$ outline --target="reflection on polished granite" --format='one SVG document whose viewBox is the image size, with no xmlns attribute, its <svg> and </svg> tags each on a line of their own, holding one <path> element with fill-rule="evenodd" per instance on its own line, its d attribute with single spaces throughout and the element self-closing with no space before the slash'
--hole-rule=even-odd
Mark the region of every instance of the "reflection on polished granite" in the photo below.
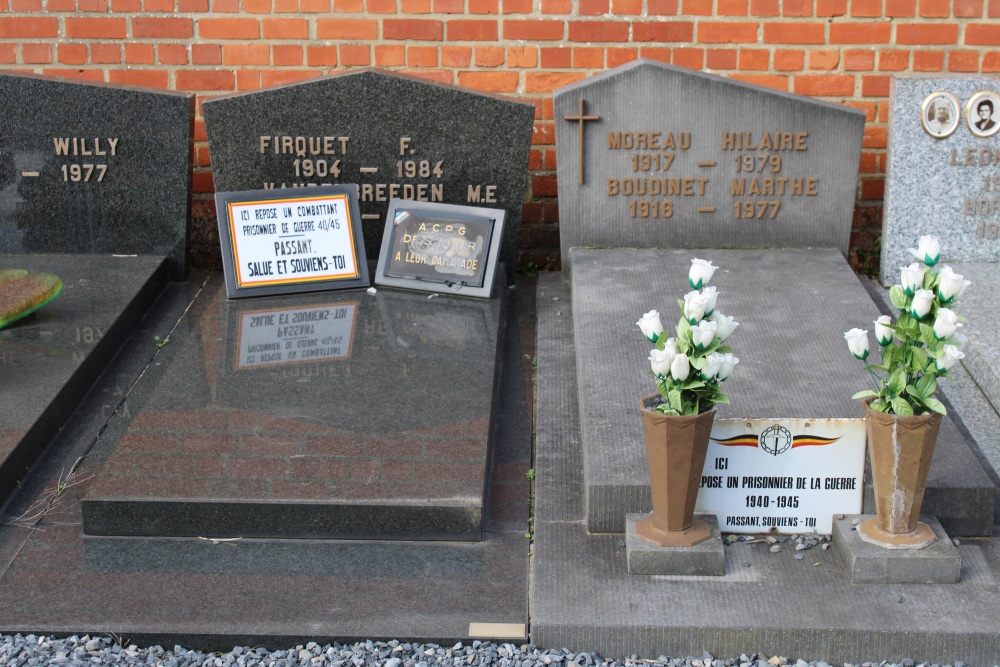
<svg viewBox="0 0 1000 667">
<path fill-rule="evenodd" d="M 0 506 L 49 443 L 161 290 L 166 280 L 165 258 L 157 256 L 121 257 L 90 255 L 0 255 L 0 268 L 17 268 L 58 275 L 63 282 L 63 290 L 57 298 L 33 314 L 0 329 Z"/>
<path fill-rule="evenodd" d="M 250 537 L 332 537 L 370 539 L 480 540 L 496 375 L 502 297 L 478 300 L 385 289 L 374 295 L 358 290 L 227 301 L 223 281 L 216 276 L 197 299 L 130 400 L 130 420 L 83 502 L 84 533 L 91 535 Z"/>
</svg>

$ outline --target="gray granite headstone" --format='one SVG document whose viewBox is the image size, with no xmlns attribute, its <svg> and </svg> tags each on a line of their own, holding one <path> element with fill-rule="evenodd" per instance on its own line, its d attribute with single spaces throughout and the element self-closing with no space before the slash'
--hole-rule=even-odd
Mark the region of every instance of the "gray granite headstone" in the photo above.
<svg viewBox="0 0 1000 667">
<path fill-rule="evenodd" d="M 370 260 L 377 260 L 389 200 L 397 198 L 506 209 L 508 217 L 499 261 L 507 263 L 509 279 L 516 261 L 534 113 L 532 105 L 388 72 L 367 69 L 205 102 L 204 112 L 216 188 L 219 192 L 329 184 L 358 184 L 366 251 Z"/>
<path fill-rule="evenodd" d="M 986 138 L 974 134 L 966 120 L 967 104 L 977 92 L 991 91 L 1000 97 L 1000 79 L 984 77 L 962 77 L 936 78 L 907 76 L 893 78 L 890 99 L 888 163 L 882 239 L 881 276 L 883 284 L 898 282 L 898 268 L 914 261 L 906 248 L 913 248 L 921 235 L 933 234 L 941 239 L 946 261 L 975 262 L 1000 262 L 1000 131 Z M 948 136 L 938 139 L 925 132 L 920 110 L 927 97 L 936 92 L 952 93 L 961 107 L 961 116 L 954 131 Z M 1000 118 L 999 108 L 994 111 L 994 119 Z"/>
<path fill-rule="evenodd" d="M 638 60 L 557 90 L 555 101 L 562 262 L 568 264 L 570 246 L 621 247 L 835 247 L 847 255 L 865 116 L 854 109 L 647 60 Z"/>
<path fill-rule="evenodd" d="M 191 191 L 191 144 L 194 98 L 189 94 L 25 75 L 0 74 L 0 114 L 4 127 L 0 142 L 0 253 L 80 253 L 169 256 L 173 278 L 182 278 L 186 273 Z"/>
</svg>

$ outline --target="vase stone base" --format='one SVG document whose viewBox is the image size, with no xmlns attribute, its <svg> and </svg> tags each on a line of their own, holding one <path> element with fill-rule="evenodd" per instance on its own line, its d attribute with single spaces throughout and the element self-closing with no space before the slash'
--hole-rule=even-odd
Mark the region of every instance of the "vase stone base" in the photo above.
<svg viewBox="0 0 1000 667">
<path fill-rule="evenodd" d="M 883 547 L 866 540 L 859 530 L 861 525 L 874 515 L 837 515 L 845 518 L 833 517 L 832 546 L 847 570 L 850 581 L 857 584 L 950 584 L 958 582 L 961 574 L 961 558 L 958 551 L 935 517 L 921 515 L 920 519 L 937 538 L 923 549 L 896 549 Z"/>
<path fill-rule="evenodd" d="M 717 520 L 714 515 L 696 515 L 696 522 L 703 522 L 708 531 L 708 537 L 691 546 L 657 546 L 642 538 L 637 531 L 637 525 L 650 516 L 649 514 L 627 514 L 626 519 L 626 546 L 628 571 L 632 574 L 657 575 L 720 576 L 725 573 L 725 553 Z"/>
<path fill-rule="evenodd" d="M 653 546 L 664 547 L 689 547 L 694 546 L 710 538 L 712 534 L 711 529 L 705 521 L 697 518 L 693 519 L 692 524 L 687 530 L 662 530 L 656 527 L 653 522 L 653 516 L 649 515 L 637 522 L 634 528 L 636 535 Z"/>
<path fill-rule="evenodd" d="M 926 523 L 917 522 L 915 529 L 909 533 L 897 534 L 886 532 L 877 525 L 877 517 L 874 516 L 861 522 L 857 527 L 858 536 L 866 542 L 886 549 L 897 550 L 919 550 L 927 547 L 937 540 L 935 533 Z"/>
</svg>

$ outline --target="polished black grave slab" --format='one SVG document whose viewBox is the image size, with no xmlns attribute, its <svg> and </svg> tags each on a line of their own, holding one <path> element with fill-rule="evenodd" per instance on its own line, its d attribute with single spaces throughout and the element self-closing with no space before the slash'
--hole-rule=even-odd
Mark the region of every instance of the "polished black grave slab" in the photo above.
<svg viewBox="0 0 1000 667">
<path fill-rule="evenodd" d="M 167 282 L 167 258 L 154 256 L 122 257 L 90 255 L 0 255 L 0 268 L 20 268 L 59 275 L 63 282 L 62 292 L 56 299 L 36 312 L 0 330 L 0 502 L 1 506 L 59 430 Z"/>
<path fill-rule="evenodd" d="M 497 374 L 498 335 L 502 321 L 500 296 L 487 301 L 383 289 L 373 295 L 361 290 L 229 301 L 218 276 L 207 285 L 130 398 L 130 420 L 83 501 L 83 528 L 86 535 L 481 540 L 486 475 Z"/>
<path fill-rule="evenodd" d="M 93 537 L 81 534 L 81 502 L 131 423 L 127 416 L 141 412 L 146 382 L 159 383 L 156 373 L 181 337 L 175 332 L 167 344 L 148 355 L 154 335 L 172 331 L 204 280 L 198 275 L 196 284 L 171 282 L 38 463 L 12 503 L 0 511 L 0 634 L 115 634 L 128 644 L 174 646 L 229 651 L 235 644 L 284 648 L 313 641 L 324 643 L 372 639 L 416 640 L 444 645 L 486 639 L 522 643 L 527 640 L 528 522 L 530 483 L 525 474 L 531 464 L 531 409 L 535 307 L 533 282 L 505 293 L 511 323 L 505 330 L 495 433 L 490 455 L 482 542 L 257 539 L 210 540 L 197 538 Z M 24 527 L 23 516 L 38 514 L 29 507 L 47 499 L 77 463 L 66 487 L 31 528 Z"/>
</svg>

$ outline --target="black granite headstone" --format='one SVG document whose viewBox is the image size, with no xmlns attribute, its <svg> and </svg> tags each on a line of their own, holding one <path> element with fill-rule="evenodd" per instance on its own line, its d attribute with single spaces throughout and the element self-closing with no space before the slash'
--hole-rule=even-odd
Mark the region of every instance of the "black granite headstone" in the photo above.
<svg viewBox="0 0 1000 667">
<path fill-rule="evenodd" d="M 506 209 L 507 219 L 500 260 L 507 264 L 509 282 L 516 260 L 534 112 L 532 105 L 387 72 L 369 70 L 333 76 L 205 102 L 204 112 L 216 189 L 221 192 L 329 184 L 358 184 L 366 250 L 371 261 L 377 260 L 389 200 L 396 198 Z"/>
<path fill-rule="evenodd" d="M 0 117 L 5 127 L 0 138 L 0 253 L 82 253 L 169 256 L 173 279 L 186 275 L 187 239 L 190 219 L 193 95 L 26 75 L 0 74 Z"/>
</svg>

